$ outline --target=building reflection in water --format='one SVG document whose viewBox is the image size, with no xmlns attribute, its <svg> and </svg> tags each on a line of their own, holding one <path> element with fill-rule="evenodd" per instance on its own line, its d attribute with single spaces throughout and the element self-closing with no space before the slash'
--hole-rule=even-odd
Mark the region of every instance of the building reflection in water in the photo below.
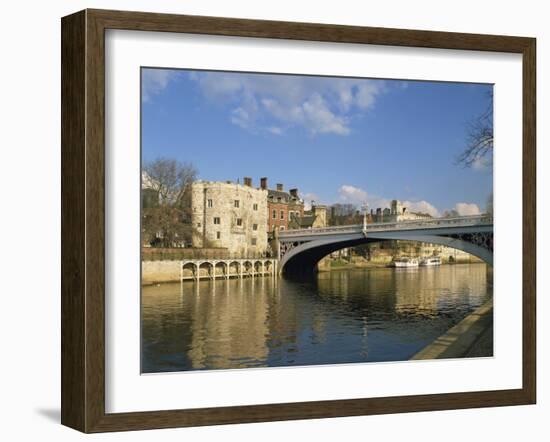
<svg viewBox="0 0 550 442">
<path fill-rule="evenodd" d="M 484 264 L 467 264 L 434 268 L 341 270 L 319 274 L 313 281 L 290 281 L 273 277 L 192 282 L 146 287 L 142 289 L 142 372 L 151 372 L 343 363 L 405 360 L 458 322 L 492 295 L 492 287 Z"/>
</svg>

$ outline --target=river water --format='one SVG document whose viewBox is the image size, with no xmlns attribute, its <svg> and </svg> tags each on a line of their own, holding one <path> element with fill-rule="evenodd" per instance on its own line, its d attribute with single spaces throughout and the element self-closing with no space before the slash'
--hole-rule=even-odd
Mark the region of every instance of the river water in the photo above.
<svg viewBox="0 0 550 442">
<path fill-rule="evenodd" d="M 320 273 L 312 280 L 299 282 L 270 277 L 180 283 L 142 287 L 142 373 L 213 369 L 224 369 L 407 360 L 492 296 L 492 283 L 485 264 L 461 264 L 410 269 L 375 268 L 331 271 Z"/>
</svg>

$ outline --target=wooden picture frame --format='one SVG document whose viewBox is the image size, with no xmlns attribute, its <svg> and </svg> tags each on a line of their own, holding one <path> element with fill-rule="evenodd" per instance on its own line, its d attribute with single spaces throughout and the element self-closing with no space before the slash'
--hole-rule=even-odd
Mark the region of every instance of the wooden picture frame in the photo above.
<svg viewBox="0 0 550 442">
<path fill-rule="evenodd" d="M 100 10 L 86 10 L 62 18 L 62 343 L 62 424 L 84 432 L 97 432 L 333 417 L 528 404 L 535 404 L 536 396 L 536 122 L 536 42 L 534 38 L 316 24 Z M 523 58 L 523 207 L 524 218 L 523 233 L 523 385 L 519 389 L 290 403 L 108 414 L 105 409 L 105 128 L 105 34 L 106 29 L 113 29 L 201 34 L 411 47 L 504 52 L 521 54 Z"/>
</svg>

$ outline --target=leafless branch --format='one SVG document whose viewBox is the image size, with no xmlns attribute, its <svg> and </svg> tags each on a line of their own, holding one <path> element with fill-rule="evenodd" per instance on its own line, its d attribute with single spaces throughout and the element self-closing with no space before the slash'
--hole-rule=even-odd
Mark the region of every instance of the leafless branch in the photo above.
<svg viewBox="0 0 550 442">
<path fill-rule="evenodd" d="M 191 221 L 191 189 L 198 173 L 195 167 L 189 163 L 181 163 L 175 159 L 158 158 L 143 165 L 143 185 L 148 189 L 152 190 L 156 197 L 155 203 L 149 207 L 144 207 L 142 225 L 143 241 L 156 243 L 165 247 L 171 247 L 175 243 L 190 243 L 194 233 Z"/>
<path fill-rule="evenodd" d="M 492 162 L 492 157 L 494 146 L 493 121 L 493 93 L 491 90 L 487 95 L 489 103 L 486 110 L 474 120 L 468 124 L 467 143 L 465 149 L 456 159 L 456 163 L 468 167 L 476 166 L 478 164 L 490 165 Z"/>
</svg>

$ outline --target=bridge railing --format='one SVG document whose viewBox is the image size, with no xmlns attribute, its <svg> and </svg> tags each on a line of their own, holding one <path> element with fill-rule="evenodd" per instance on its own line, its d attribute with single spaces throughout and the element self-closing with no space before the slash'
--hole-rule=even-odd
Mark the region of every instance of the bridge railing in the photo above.
<svg viewBox="0 0 550 442">
<path fill-rule="evenodd" d="M 375 223 L 367 225 L 367 231 L 403 230 L 407 229 L 425 228 L 444 227 L 467 226 L 486 225 L 494 224 L 492 215 L 476 215 L 474 216 L 470 216 L 446 218 L 437 218 L 417 220 L 412 220 L 388 223 Z"/>
<path fill-rule="evenodd" d="M 492 215 L 480 215 L 444 218 L 436 218 L 416 220 L 411 220 L 395 222 L 369 223 L 366 227 L 367 232 L 371 231 L 376 232 L 382 231 L 403 230 L 423 228 L 453 227 L 462 226 L 490 225 L 494 223 Z M 317 235 L 341 233 L 359 233 L 363 231 L 363 224 L 354 224 L 356 225 L 333 226 L 320 228 L 287 230 L 279 233 L 280 238 L 287 238 L 308 235 Z"/>
<path fill-rule="evenodd" d="M 301 236 L 305 234 L 321 234 L 344 233 L 357 233 L 362 231 L 363 224 L 356 225 L 335 226 L 319 228 L 300 229 L 296 229 L 286 230 L 282 232 L 279 232 L 279 236 L 282 237 Z"/>
</svg>

